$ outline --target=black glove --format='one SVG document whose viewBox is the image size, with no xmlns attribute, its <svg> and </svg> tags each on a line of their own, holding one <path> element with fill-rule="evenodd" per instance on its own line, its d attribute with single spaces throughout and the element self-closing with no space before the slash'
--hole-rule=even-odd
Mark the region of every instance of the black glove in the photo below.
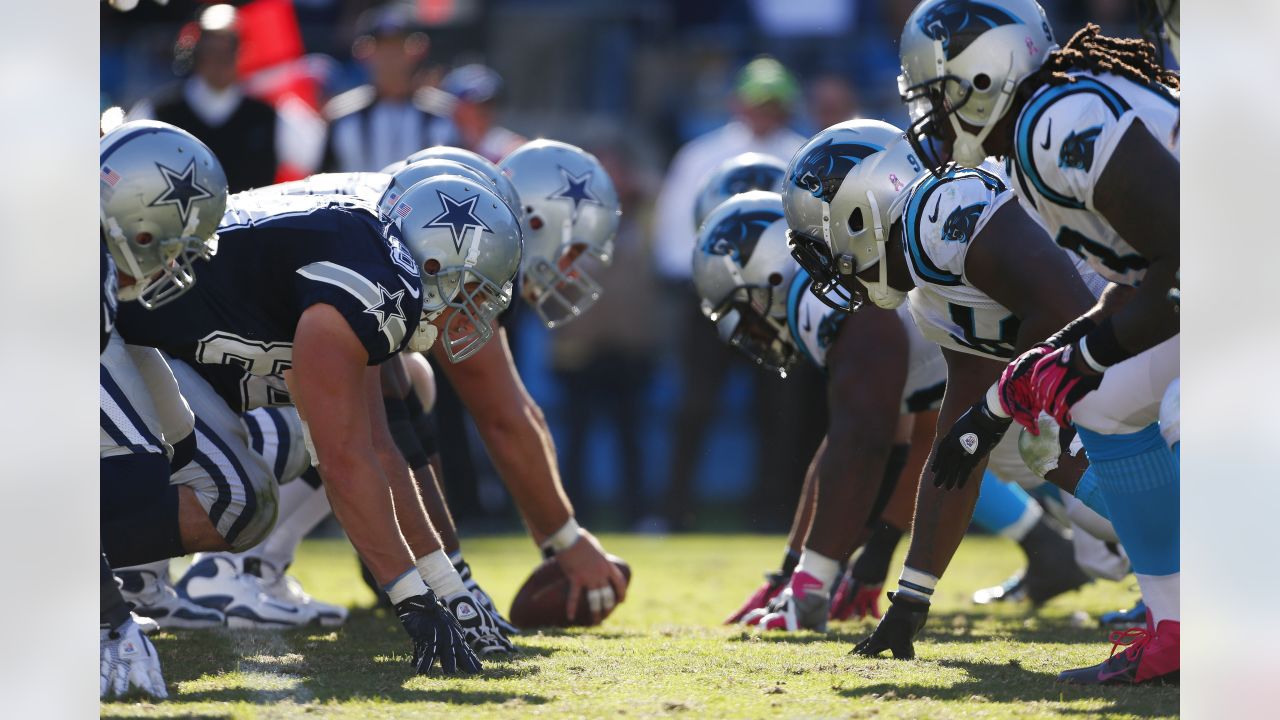
<svg viewBox="0 0 1280 720">
<path fill-rule="evenodd" d="M 1012 418 L 999 418 L 992 414 L 983 400 L 974 405 L 958 418 L 950 430 L 937 446 L 930 471 L 934 473 L 933 483 L 937 487 L 944 487 L 949 490 L 962 487 L 976 466 L 1000 441 L 1012 423 Z"/>
<path fill-rule="evenodd" d="M 427 674 L 438 656 L 443 673 L 450 674 L 458 672 L 475 673 L 481 670 L 480 661 L 465 640 L 461 626 L 455 617 L 439 602 L 434 592 L 428 589 L 425 594 L 408 598 L 395 605 L 395 611 L 414 643 L 411 663 L 417 674 Z"/>
<path fill-rule="evenodd" d="M 498 611 L 491 598 L 478 584 L 472 577 L 472 572 L 467 562 L 464 560 L 454 565 L 462 580 L 464 585 L 497 626 L 503 637 L 520 634 L 520 630 L 513 625 Z"/>
<path fill-rule="evenodd" d="M 871 636 L 865 639 L 854 648 L 853 654 L 871 657 L 878 655 L 886 649 L 891 650 L 895 659 L 914 659 L 915 655 L 913 644 L 913 640 L 926 623 L 929 608 L 928 604 L 910 600 L 892 592 L 888 594 L 891 604 Z"/>
</svg>

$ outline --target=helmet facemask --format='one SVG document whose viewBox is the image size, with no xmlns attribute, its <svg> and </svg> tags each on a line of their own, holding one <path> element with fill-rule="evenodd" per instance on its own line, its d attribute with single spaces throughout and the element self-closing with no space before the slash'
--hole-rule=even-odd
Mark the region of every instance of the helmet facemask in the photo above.
<svg viewBox="0 0 1280 720">
<path fill-rule="evenodd" d="M 103 215 L 101 219 L 106 239 L 119 268 L 134 280 L 133 284 L 121 287 L 118 292 L 119 300 L 136 301 L 146 309 L 152 310 L 171 302 L 192 288 L 196 281 L 194 265 L 196 261 L 211 258 L 217 251 L 217 233 L 207 240 L 193 235 L 162 240 L 152 239 L 144 245 L 134 239 L 132 243 L 114 217 Z M 199 221 L 198 209 L 193 208 L 188 228 L 194 230 Z"/>
<path fill-rule="evenodd" d="M 597 302 L 603 293 L 603 288 L 587 271 L 584 261 L 589 256 L 605 264 L 610 263 L 609 248 L 601 249 L 589 243 L 574 241 L 572 235 L 572 221 L 566 217 L 561 233 L 562 241 L 552 258 L 530 254 L 523 272 L 522 291 L 527 301 L 548 329 L 553 329 L 583 314 Z"/>
<path fill-rule="evenodd" d="M 854 292 L 844 285 L 837 271 L 826 242 L 789 229 L 786 235 L 792 256 L 811 278 L 810 292 L 827 306 L 839 311 L 847 313 L 857 311 L 861 306 L 863 298 L 860 292 Z"/>
<path fill-rule="evenodd" d="M 428 323 L 444 315 L 442 335 L 447 359 L 454 364 L 473 356 L 494 334 L 493 325 L 498 316 L 509 307 L 512 295 L 511 282 L 501 286 L 471 266 L 459 265 L 439 268 L 432 272 L 430 267 L 433 261 L 428 261 L 423 273 L 424 297 L 423 316 L 420 323 Z M 470 246 L 478 250 L 480 243 L 477 237 Z"/>
<path fill-rule="evenodd" d="M 760 366 L 785 378 L 797 360 L 796 350 L 784 317 L 776 317 L 773 311 L 777 294 L 775 287 L 754 285 L 740 285 L 715 306 L 704 299 L 702 307 L 703 313 L 715 323 L 722 339 L 738 349 Z"/>
</svg>

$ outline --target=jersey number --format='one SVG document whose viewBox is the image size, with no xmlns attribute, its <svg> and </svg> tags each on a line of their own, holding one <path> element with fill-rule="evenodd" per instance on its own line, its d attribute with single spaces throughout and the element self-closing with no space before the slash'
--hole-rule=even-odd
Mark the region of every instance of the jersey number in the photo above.
<svg viewBox="0 0 1280 720">
<path fill-rule="evenodd" d="M 292 343 L 268 343 L 249 340 L 230 333 L 214 332 L 202 339 L 196 348 L 196 360 L 203 364 L 237 366 L 247 373 L 241 381 L 243 407 L 247 409 L 256 407 L 292 404 L 281 374 L 291 367 Z"/>
<path fill-rule="evenodd" d="M 1087 237 L 1079 232 L 1063 226 L 1054 240 L 1058 245 L 1085 259 L 1093 258 L 1109 269 L 1122 276 L 1137 270 L 1144 270 L 1148 265 L 1147 261 L 1139 255 L 1119 255 L 1112 249 Z"/>
<path fill-rule="evenodd" d="M 952 320 L 961 330 L 964 337 L 951 336 L 958 342 L 982 353 L 1002 358 L 1012 358 L 1015 354 L 1016 338 L 1020 323 L 1014 315 L 1007 315 L 995 323 L 989 318 L 983 318 L 983 322 L 979 323 L 972 308 L 951 304 L 948 309 Z"/>
</svg>

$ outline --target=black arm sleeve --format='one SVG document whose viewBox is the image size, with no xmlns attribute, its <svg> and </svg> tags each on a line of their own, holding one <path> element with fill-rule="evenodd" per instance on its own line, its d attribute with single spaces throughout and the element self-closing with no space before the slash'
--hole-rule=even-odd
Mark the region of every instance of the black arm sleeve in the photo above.
<svg viewBox="0 0 1280 720">
<path fill-rule="evenodd" d="M 395 442 L 411 468 L 419 468 L 427 465 L 429 461 L 429 455 L 423 449 L 411 423 L 409 410 L 405 399 L 390 397 L 383 397 L 386 410 L 389 428 Z M 411 393 L 409 397 L 416 402 L 417 398 Z"/>
<path fill-rule="evenodd" d="M 438 445 L 436 423 L 434 413 L 426 413 L 416 393 L 411 393 L 404 401 L 408 411 L 409 420 L 420 445 L 427 456 L 435 455 L 438 451 Z"/>
</svg>

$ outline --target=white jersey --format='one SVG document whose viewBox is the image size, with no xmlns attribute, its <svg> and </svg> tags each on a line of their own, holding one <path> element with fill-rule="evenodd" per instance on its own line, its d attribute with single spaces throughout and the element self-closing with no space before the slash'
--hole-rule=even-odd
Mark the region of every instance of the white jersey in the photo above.
<svg viewBox="0 0 1280 720">
<path fill-rule="evenodd" d="M 100 357 L 100 458 L 143 453 L 171 454 L 173 445 L 189 435 L 194 429 L 194 414 L 180 392 L 172 371 L 159 351 L 153 348 L 125 344 L 118 335 L 112 334 L 107 348 Z"/>
<path fill-rule="evenodd" d="M 827 370 L 827 351 L 834 342 L 843 321 L 848 315 L 824 304 L 810 292 L 810 276 L 803 270 L 799 270 L 793 281 L 788 295 L 787 322 L 793 340 L 804 356 L 819 369 Z M 908 340 L 908 370 L 902 396 L 901 414 L 910 414 L 939 408 L 945 390 L 946 372 L 945 362 L 937 347 L 923 336 L 910 316 L 908 308 L 904 306 L 897 311 Z"/>
<path fill-rule="evenodd" d="M 247 192 L 254 195 L 348 195 L 358 197 L 376 206 L 391 180 L 392 175 L 376 172 L 348 172 L 344 173 L 325 173 L 312 175 L 302 180 L 280 183 L 255 189 Z"/>
<path fill-rule="evenodd" d="M 1115 75 L 1074 71 L 1074 82 L 1042 88 L 1027 102 L 1016 122 L 1014 155 L 1010 163 L 1018 193 L 1028 210 L 1036 212 L 1057 243 L 1086 259 L 1094 270 L 1111 282 L 1136 286 L 1144 276 L 1148 261 L 1118 235 L 1094 207 L 1094 189 L 1118 143 L 1134 121 L 1139 119 L 1153 136 L 1178 157 L 1179 93 L 1163 87 L 1152 88 Z"/>
</svg>

